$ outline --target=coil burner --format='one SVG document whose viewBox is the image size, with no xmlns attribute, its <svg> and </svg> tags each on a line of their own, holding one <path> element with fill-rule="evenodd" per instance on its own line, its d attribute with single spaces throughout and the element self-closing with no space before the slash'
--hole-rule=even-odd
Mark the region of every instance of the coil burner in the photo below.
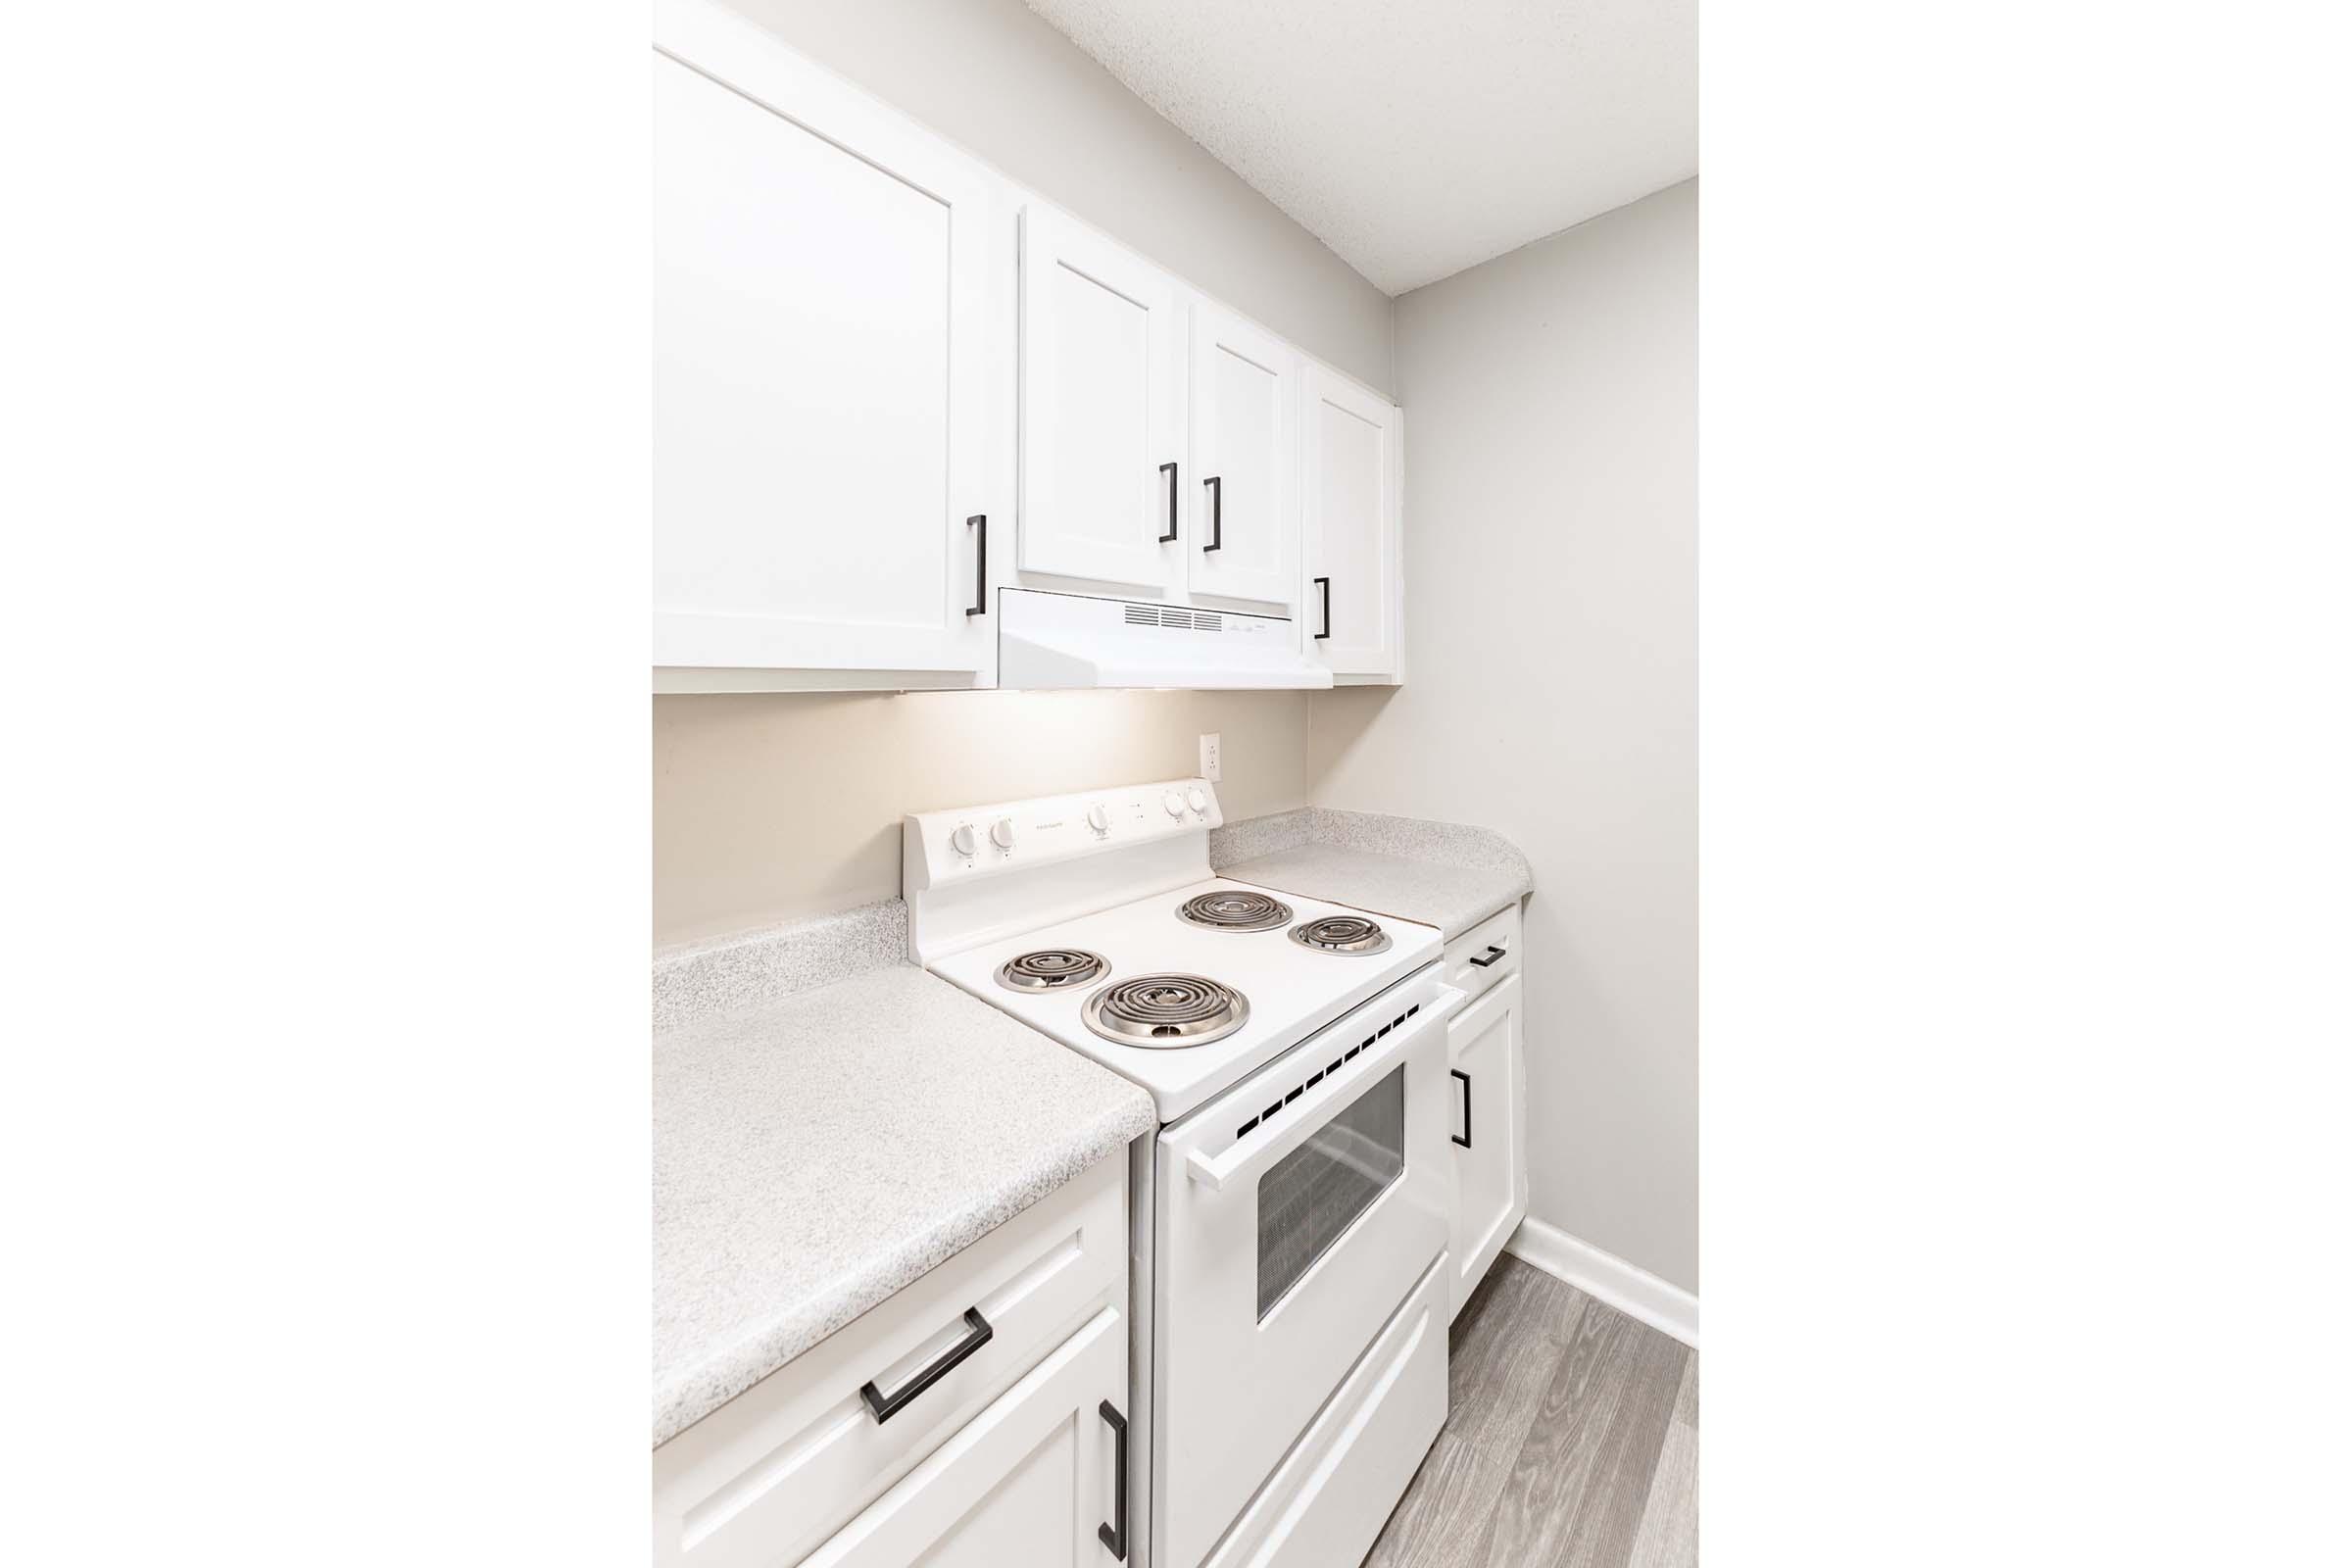
<svg viewBox="0 0 2352 1568">
<path fill-rule="evenodd" d="M 1374 921 L 1361 915 L 1332 915 L 1309 920 L 1292 928 L 1289 934 L 1294 942 L 1316 951 L 1352 956 L 1372 955 L 1387 951 L 1392 945 L 1391 937 Z"/>
<path fill-rule="evenodd" d="M 1002 965 L 995 975 L 1000 985 L 1019 993 L 1041 993 L 1079 989 L 1108 974 L 1108 965 L 1101 956 L 1083 950 L 1067 949 L 1024 953 Z"/>
<path fill-rule="evenodd" d="M 1291 907 L 1262 893 L 1227 890 L 1199 895 L 1179 906 L 1178 917 L 1196 925 L 1216 929 L 1250 932 L 1267 930 L 1287 924 L 1294 916 Z"/>
<path fill-rule="evenodd" d="M 1177 1048 L 1203 1045 L 1226 1037 L 1242 1027 L 1250 1013 L 1248 1000 L 1232 988 L 1197 975 L 1168 973 L 1142 976 L 1106 985 L 1090 997 L 1082 1009 L 1082 1019 L 1092 1032 L 1112 1043 L 1147 1048 Z"/>
</svg>

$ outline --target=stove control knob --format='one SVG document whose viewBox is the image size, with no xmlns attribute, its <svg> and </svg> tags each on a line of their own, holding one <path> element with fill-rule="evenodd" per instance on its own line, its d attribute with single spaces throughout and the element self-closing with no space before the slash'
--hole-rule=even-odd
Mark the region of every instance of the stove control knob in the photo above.
<svg viewBox="0 0 2352 1568">
<path fill-rule="evenodd" d="M 1181 818 L 1184 810 L 1184 800 L 1177 792 L 1170 790 L 1163 795 L 1163 806 L 1168 815 L 1174 818 Z"/>
<path fill-rule="evenodd" d="M 1001 849 L 1010 849 L 1014 841 L 1014 832 L 1012 820 L 1008 817 L 999 819 L 990 830 L 990 838 Z"/>
<path fill-rule="evenodd" d="M 1086 819 L 1090 827 L 1098 834 L 1107 834 L 1109 823 L 1109 816 L 1105 808 L 1099 803 L 1088 808 Z"/>
<path fill-rule="evenodd" d="M 953 850 L 959 855 L 970 856 L 976 852 L 977 844 L 977 836 L 971 824 L 965 823 L 955 828 L 950 836 L 950 844 Z"/>
<path fill-rule="evenodd" d="M 1193 812 L 1204 814 L 1208 804 L 1206 795 L 1201 789 L 1195 787 L 1187 791 L 1187 801 Z"/>
</svg>

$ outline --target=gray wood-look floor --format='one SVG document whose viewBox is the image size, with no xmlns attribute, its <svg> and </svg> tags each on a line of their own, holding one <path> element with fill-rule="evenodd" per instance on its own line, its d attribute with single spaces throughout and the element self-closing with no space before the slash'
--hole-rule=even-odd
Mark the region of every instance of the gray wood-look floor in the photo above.
<svg viewBox="0 0 2352 1568">
<path fill-rule="evenodd" d="M 1500 1257 L 1451 1328 L 1450 1411 L 1446 1426 L 1365 1560 L 1365 1568 L 1688 1568 L 1697 1562 L 1698 1357 L 1690 1348 L 1506 1253 Z"/>
</svg>

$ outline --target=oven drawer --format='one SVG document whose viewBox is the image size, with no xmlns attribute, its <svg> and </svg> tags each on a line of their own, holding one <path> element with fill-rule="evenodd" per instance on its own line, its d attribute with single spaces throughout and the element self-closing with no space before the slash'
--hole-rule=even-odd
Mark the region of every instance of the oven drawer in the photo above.
<svg viewBox="0 0 2352 1568">
<path fill-rule="evenodd" d="M 796 1562 L 872 1502 L 1106 1307 L 1123 1315 L 1127 1307 L 1126 1154 L 1123 1150 L 947 1260 L 653 1452 L 655 1564 L 699 1568 L 766 1568 Z M 970 1311 L 987 1327 L 987 1338 L 910 1397 L 907 1391 L 980 1335 Z M 879 1420 L 864 1390 L 870 1383 L 888 1415 Z"/>
<path fill-rule="evenodd" d="M 1454 1265 L 1441 1256 L 1205 1564 L 1203 1568 L 1310 1568 L 1362 1561 L 1446 1421 L 1448 1406 L 1447 1286 Z"/>
<path fill-rule="evenodd" d="M 1462 991 L 1473 1000 L 1520 969 L 1520 910 L 1515 902 L 1447 944 L 1444 959 L 1446 983 Z"/>
</svg>

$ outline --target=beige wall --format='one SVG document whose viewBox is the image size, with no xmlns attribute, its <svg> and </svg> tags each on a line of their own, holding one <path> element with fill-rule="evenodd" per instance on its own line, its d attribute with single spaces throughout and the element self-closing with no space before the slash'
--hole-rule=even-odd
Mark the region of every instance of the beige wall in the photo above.
<svg viewBox="0 0 2352 1568">
<path fill-rule="evenodd" d="M 1221 733 L 1224 752 L 1220 803 L 1236 818 L 1306 805 L 1306 694 L 1154 692 L 1000 692 L 676 697 L 653 698 L 654 938 L 658 945 L 694 940 L 895 896 L 900 892 L 900 818 L 906 812 L 1196 774 L 1200 733 Z"/>
<path fill-rule="evenodd" d="M 821 64 L 956 141 L 1018 181 L 1334 366 L 1384 392 L 1393 390 L 1391 300 L 1016 0 L 729 0 L 732 5 Z"/>
<path fill-rule="evenodd" d="M 1310 784 L 1316 804 L 1469 821 L 1501 829 L 1531 858 L 1537 882 L 1526 929 L 1532 1214 L 1690 1290 L 1697 1282 L 1696 360 L 1697 183 L 1692 180 L 1398 299 L 1398 371 L 1409 433 L 1405 453 L 1407 685 L 1318 694 L 1311 699 Z"/>
</svg>

